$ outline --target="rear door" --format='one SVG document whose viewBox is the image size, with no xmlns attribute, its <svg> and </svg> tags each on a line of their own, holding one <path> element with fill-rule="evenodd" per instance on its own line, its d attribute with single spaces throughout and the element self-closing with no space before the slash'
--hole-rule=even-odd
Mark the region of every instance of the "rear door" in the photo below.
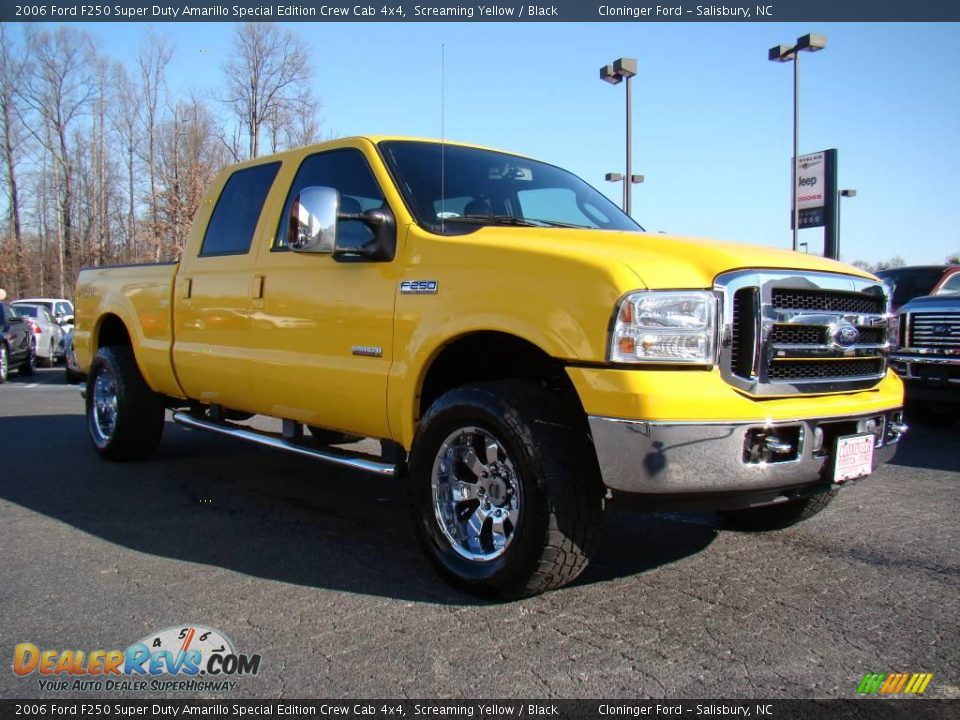
<svg viewBox="0 0 960 720">
<path fill-rule="evenodd" d="M 31 332 L 29 326 L 17 312 L 10 306 L 0 302 L 0 332 L 8 350 L 11 368 L 25 360 L 30 350 Z"/>
<path fill-rule="evenodd" d="M 249 410 L 251 400 L 248 349 L 252 304 L 253 275 L 256 245 L 263 233 L 272 234 L 261 222 L 262 210 L 280 166 L 280 161 L 238 168 L 226 179 L 195 256 L 182 259 L 175 290 L 174 337 L 174 364 L 180 384 L 188 397 L 207 403 L 221 404 L 229 408 Z"/>
</svg>

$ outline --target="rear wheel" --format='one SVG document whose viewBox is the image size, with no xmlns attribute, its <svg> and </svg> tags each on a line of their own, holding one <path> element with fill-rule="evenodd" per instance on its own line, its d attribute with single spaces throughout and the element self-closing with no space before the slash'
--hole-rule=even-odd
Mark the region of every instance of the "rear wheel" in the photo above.
<svg viewBox="0 0 960 720">
<path fill-rule="evenodd" d="M 831 503 L 838 492 L 835 487 L 813 496 L 768 506 L 738 510 L 722 511 L 718 513 L 731 528 L 744 531 L 768 531 L 782 529 L 803 521 L 819 513 Z"/>
<path fill-rule="evenodd" d="M 552 393 L 530 384 L 517 382 L 496 382 L 464 386 L 441 395 L 424 416 L 411 453 L 410 476 L 411 497 L 417 532 L 431 561 L 444 576 L 467 591 L 506 598 L 523 597 L 571 583 L 585 568 L 596 547 L 603 514 L 603 493 L 598 466 L 581 419 Z"/>
<path fill-rule="evenodd" d="M 164 421 L 164 402 L 162 396 L 150 390 L 139 371 L 131 347 L 105 347 L 100 349 L 92 362 L 88 376 L 86 397 L 88 430 L 95 449 L 102 458 L 110 460 L 144 460 L 154 453 L 161 439 Z"/>
<path fill-rule="evenodd" d="M 4 344 L 0 343 L 0 384 L 7 382 L 9 371 L 9 352 L 7 346 Z"/>
</svg>

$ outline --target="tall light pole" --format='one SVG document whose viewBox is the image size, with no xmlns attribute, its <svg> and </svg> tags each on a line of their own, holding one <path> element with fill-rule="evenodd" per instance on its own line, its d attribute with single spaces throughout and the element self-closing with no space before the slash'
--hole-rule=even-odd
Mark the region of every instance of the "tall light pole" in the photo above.
<svg viewBox="0 0 960 720">
<path fill-rule="evenodd" d="M 785 45 L 780 45 L 770 48 L 768 52 L 768 60 L 776 62 L 784 62 L 793 61 L 794 76 L 793 93 L 793 182 L 792 192 L 793 220 L 792 248 L 795 252 L 798 248 L 799 212 L 797 197 L 798 184 L 799 128 L 799 51 L 815 52 L 826 48 L 826 37 L 818 34 L 807 34 L 797 39 L 796 44 L 792 47 Z"/>
<path fill-rule="evenodd" d="M 847 198 L 856 197 L 858 191 L 854 189 L 843 189 L 838 191 L 837 196 L 837 231 L 836 235 L 837 239 L 837 256 L 839 259 L 840 229 L 840 213 L 842 205 L 841 198 Z"/>
<path fill-rule="evenodd" d="M 605 174 L 604 179 L 609 182 L 625 182 L 624 176 L 620 173 L 613 172 Z M 645 178 L 643 174 L 633 174 L 628 177 L 631 184 L 639 184 L 644 182 Z"/>
<path fill-rule="evenodd" d="M 603 66 L 600 70 L 600 78 L 606 82 L 615 85 L 626 80 L 626 167 L 625 177 L 633 178 L 631 171 L 632 143 L 632 97 L 631 78 L 636 75 L 636 59 L 621 57 L 611 64 Z M 625 182 L 623 190 L 623 210 L 627 215 L 631 215 L 631 192 L 632 182 Z"/>
</svg>

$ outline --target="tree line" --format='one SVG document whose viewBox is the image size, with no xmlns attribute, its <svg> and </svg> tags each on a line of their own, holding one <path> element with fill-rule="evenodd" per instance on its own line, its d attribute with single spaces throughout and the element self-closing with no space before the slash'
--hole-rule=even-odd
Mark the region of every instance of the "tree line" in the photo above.
<svg viewBox="0 0 960 720">
<path fill-rule="evenodd" d="M 229 163 L 320 140 L 319 102 L 311 90 L 312 65 L 305 41 L 295 33 L 271 24 L 250 23 L 237 26 L 217 89 L 201 96 L 195 91 L 177 93 L 168 86 L 167 72 L 176 49 L 170 38 L 147 30 L 134 57 L 120 60 L 102 54 L 90 34 L 69 24 L 54 29 L 0 24 L 0 182 L 6 206 L 0 226 L 0 285 L 10 297 L 45 296 L 72 297 L 76 276 L 82 266 L 178 259 L 206 188 L 220 168 Z"/>
</svg>

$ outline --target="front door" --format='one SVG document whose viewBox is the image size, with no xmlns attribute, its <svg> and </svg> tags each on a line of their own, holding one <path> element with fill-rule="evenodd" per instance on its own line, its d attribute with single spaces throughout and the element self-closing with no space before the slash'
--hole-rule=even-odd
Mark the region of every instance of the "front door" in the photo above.
<svg viewBox="0 0 960 720">
<path fill-rule="evenodd" d="M 254 274 L 260 297 L 253 310 L 250 345 L 253 390 L 260 413 L 372 437 L 390 437 L 386 414 L 387 379 L 392 357 L 393 310 L 397 278 L 394 263 L 369 261 L 354 256 L 296 253 L 287 248 L 289 210 L 298 191 L 308 186 L 335 187 L 341 194 L 341 212 L 356 213 L 385 206 L 385 198 L 361 149 L 347 147 L 306 156 L 300 164 L 283 208 L 272 247 L 261 247 Z M 358 246 L 372 239 L 372 231 L 359 220 L 340 220 L 337 227 L 338 243 Z"/>
</svg>

